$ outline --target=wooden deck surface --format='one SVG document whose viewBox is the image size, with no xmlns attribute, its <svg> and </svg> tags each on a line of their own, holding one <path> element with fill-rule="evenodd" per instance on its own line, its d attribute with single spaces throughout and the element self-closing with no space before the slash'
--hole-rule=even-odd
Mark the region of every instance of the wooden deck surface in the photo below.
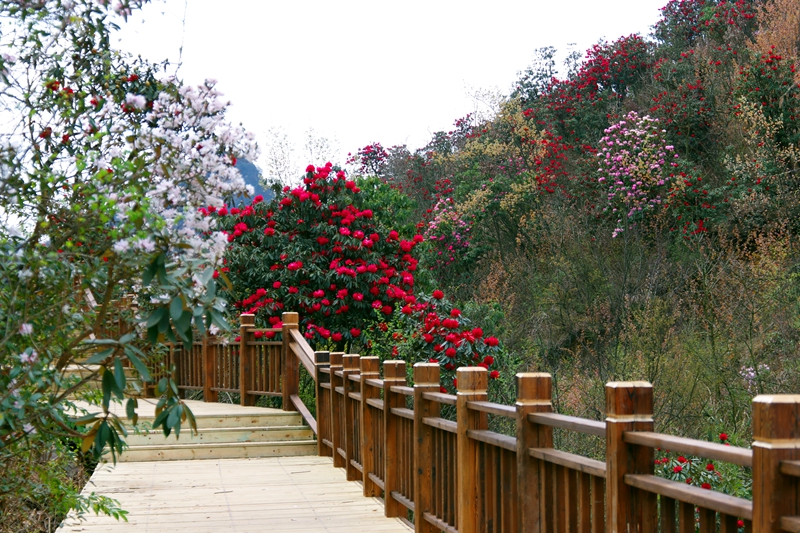
<svg viewBox="0 0 800 533">
<path fill-rule="evenodd" d="M 128 522 L 119 522 L 107 517 L 87 516 L 83 523 L 70 516 L 59 531 L 66 532 L 134 532 L 141 533 L 164 532 L 172 533 L 237 532 L 333 532 L 349 533 L 368 532 L 388 532 L 407 533 L 411 530 L 398 520 L 384 518 L 382 503 L 376 499 L 363 497 L 361 484 L 346 481 L 344 471 L 333 467 L 330 458 L 308 456 L 271 458 L 127 463 L 100 466 L 84 490 L 88 493 L 93 491 L 117 499 L 123 509 L 129 511 Z"/>
</svg>

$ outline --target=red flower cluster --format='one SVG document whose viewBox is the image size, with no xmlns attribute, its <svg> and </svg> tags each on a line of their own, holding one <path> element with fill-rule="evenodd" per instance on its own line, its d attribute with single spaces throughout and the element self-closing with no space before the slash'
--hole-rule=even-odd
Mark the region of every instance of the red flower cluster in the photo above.
<svg viewBox="0 0 800 533">
<path fill-rule="evenodd" d="M 203 213 L 222 215 L 221 222 L 227 229 L 232 247 L 227 257 L 231 277 L 239 300 L 234 304 L 241 310 L 262 317 L 276 316 L 284 310 L 295 310 L 300 313 L 309 338 L 331 339 L 335 342 L 348 342 L 359 336 L 362 328 L 373 319 L 372 308 L 389 317 L 398 308 L 415 304 L 414 275 L 418 261 L 413 255 L 414 248 L 423 240 L 420 234 L 408 240 L 400 239 L 399 232 L 385 228 L 375 221 L 373 210 L 360 206 L 359 188 L 340 171 L 335 171 L 330 163 L 322 167 L 309 166 L 301 187 L 283 189 L 271 203 L 254 202 L 246 207 L 221 210 L 204 208 Z M 273 287 L 270 292 L 255 287 Z"/>
</svg>

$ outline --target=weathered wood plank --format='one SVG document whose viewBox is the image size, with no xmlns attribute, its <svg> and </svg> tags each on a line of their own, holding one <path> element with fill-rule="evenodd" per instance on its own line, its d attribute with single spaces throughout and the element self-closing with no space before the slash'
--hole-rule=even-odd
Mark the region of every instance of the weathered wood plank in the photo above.
<svg viewBox="0 0 800 533">
<path fill-rule="evenodd" d="M 360 485 L 346 482 L 343 470 L 332 468 L 330 458 L 308 457 L 246 460 L 196 461 L 165 463 L 123 463 L 113 468 L 103 465 L 96 471 L 87 489 L 119 500 L 123 508 L 129 511 L 128 522 L 119 522 L 107 517 L 87 516 L 87 521 L 79 522 L 73 515 L 66 520 L 62 531 L 87 533 L 150 530 L 197 533 L 227 531 L 285 531 L 295 533 L 306 531 L 408 533 L 409 528 L 398 519 L 385 518 L 380 500 L 373 498 L 363 498 Z"/>
</svg>

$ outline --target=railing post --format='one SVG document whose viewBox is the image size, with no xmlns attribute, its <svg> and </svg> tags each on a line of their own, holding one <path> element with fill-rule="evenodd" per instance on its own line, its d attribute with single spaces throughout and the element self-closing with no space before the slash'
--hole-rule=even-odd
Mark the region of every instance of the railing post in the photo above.
<svg viewBox="0 0 800 533">
<path fill-rule="evenodd" d="M 519 515 L 520 532 L 540 533 L 547 530 L 546 524 L 552 523 L 552 505 L 547 505 L 548 498 L 552 501 L 552 494 L 548 489 L 546 471 L 544 463 L 529 456 L 528 452 L 529 448 L 553 448 L 553 436 L 551 427 L 532 423 L 527 419 L 530 413 L 552 413 L 552 376 L 546 373 L 521 373 L 516 375 L 516 421 L 517 449 L 516 453 L 517 463 L 517 493 L 520 497 L 519 508 Z"/>
<path fill-rule="evenodd" d="M 282 315 L 282 337 L 283 341 L 282 356 L 282 366 L 281 370 L 282 376 L 282 409 L 285 411 L 297 411 L 291 399 L 291 395 L 299 395 L 299 362 L 297 357 L 290 348 L 291 338 L 290 330 L 295 330 L 299 329 L 299 314 L 295 312 L 284 312 Z"/>
<path fill-rule="evenodd" d="M 321 372 L 322 368 L 330 367 L 330 352 L 324 351 L 315 351 L 315 399 L 317 426 L 318 456 L 330 456 L 328 448 L 323 441 L 323 437 L 326 438 L 330 436 L 330 421 L 329 412 L 323 412 L 325 405 L 323 405 L 321 399 L 325 389 L 322 385 L 324 382 L 330 384 L 330 373 Z"/>
<path fill-rule="evenodd" d="M 355 382 L 350 379 L 350 376 L 358 373 L 360 356 L 355 354 L 343 355 L 343 369 L 342 373 L 343 395 L 344 419 L 345 428 L 343 448 L 346 453 L 345 466 L 347 481 L 361 480 L 361 474 L 353 464 L 355 457 L 355 436 L 356 426 L 354 418 L 354 407 L 353 405 L 356 400 L 350 397 L 350 393 L 356 392 L 354 386 Z"/>
<path fill-rule="evenodd" d="M 781 473 L 781 461 L 800 461 L 800 395 L 759 395 L 753 401 L 753 468 L 752 472 L 753 480 L 753 531 L 759 533 L 770 533 L 782 531 L 780 524 L 782 516 L 800 516 L 800 478 Z"/>
<path fill-rule="evenodd" d="M 342 431 L 342 420 L 340 416 L 344 407 L 342 398 L 335 389 L 343 382 L 341 376 L 337 376 L 337 372 L 341 374 L 343 369 L 342 363 L 344 354 L 343 352 L 330 352 L 330 374 L 331 392 L 330 411 L 332 452 L 334 467 L 341 468 L 345 468 L 347 463 L 338 451 L 344 444 L 341 439 Z"/>
<path fill-rule="evenodd" d="M 239 376 L 240 404 L 243 406 L 251 406 L 255 404 L 255 397 L 247 393 L 251 389 L 250 384 L 252 376 L 252 367 L 251 346 L 247 346 L 253 333 L 248 332 L 248 328 L 254 327 L 256 317 L 252 314 L 242 314 L 240 317 L 240 335 L 239 358 Z"/>
<path fill-rule="evenodd" d="M 203 335 L 202 347 L 204 370 L 204 402 L 218 402 L 218 391 L 211 389 L 215 386 L 216 378 L 216 347 L 210 341 L 209 334 Z"/>
<path fill-rule="evenodd" d="M 625 475 L 630 474 L 654 474 L 654 451 L 651 447 L 630 445 L 623 441 L 623 434 L 628 431 L 653 431 L 653 389 L 650 383 L 638 381 L 636 382 L 611 382 L 606 385 L 606 466 L 607 470 L 606 525 L 606 533 L 645 533 L 657 530 L 657 504 L 655 494 L 630 487 L 625 482 Z"/>
<path fill-rule="evenodd" d="M 179 341 L 177 347 L 175 342 L 169 344 L 172 363 L 174 370 L 172 374 L 173 379 L 179 388 L 182 384 L 182 376 L 183 378 L 182 365 L 183 359 L 182 354 L 186 352 L 181 341 Z M 178 388 L 178 396 L 181 398 L 185 397 L 181 393 L 182 389 Z"/>
<path fill-rule="evenodd" d="M 469 410 L 466 404 L 470 401 L 487 401 L 488 375 L 487 369 L 480 367 L 464 367 L 457 370 L 457 469 L 459 478 L 458 487 L 458 533 L 475 533 L 479 532 L 478 515 L 478 506 L 480 499 L 480 459 L 477 442 L 469 438 L 468 431 L 488 429 L 488 415 L 482 412 Z"/>
<path fill-rule="evenodd" d="M 398 468 L 400 461 L 398 417 L 392 413 L 392 408 L 405 408 L 405 395 L 390 391 L 393 386 L 406 386 L 406 362 L 394 360 L 383 362 L 384 384 L 384 468 L 385 475 L 384 484 L 384 509 L 386 517 L 406 517 L 407 509 L 392 496 L 392 492 L 397 492 L 400 488 L 400 475 Z"/>
<path fill-rule="evenodd" d="M 415 533 L 434 533 L 438 530 L 424 519 L 424 514 L 432 511 L 433 449 L 432 428 L 424 423 L 423 419 L 427 417 L 438 417 L 440 413 L 440 404 L 423 398 L 423 394 L 427 392 L 438 392 L 440 387 L 440 368 L 438 364 L 432 363 L 416 363 L 413 368 L 414 376 L 414 443 L 415 473 L 414 477 Z"/>
<path fill-rule="evenodd" d="M 368 475 L 375 470 L 376 459 L 375 454 L 379 443 L 375 443 L 376 436 L 382 436 L 382 428 L 375 428 L 379 421 L 373 416 L 373 412 L 368 403 L 368 399 L 380 399 L 379 389 L 366 383 L 367 379 L 379 379 L 379 357 L 362 357 L 360 361 L 361 413 L 361 426 L 360 430 L 361 442 L 361 447 L 363 495 L 367 497 L 379 497 L 381 493 L 380 489 Z"/>
</svg>

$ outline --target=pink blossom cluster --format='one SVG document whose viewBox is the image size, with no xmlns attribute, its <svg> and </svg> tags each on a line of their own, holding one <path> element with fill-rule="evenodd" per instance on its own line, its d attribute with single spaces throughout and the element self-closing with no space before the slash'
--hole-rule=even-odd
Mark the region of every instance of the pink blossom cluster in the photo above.
<svg viewBox="0 0 800 533">
<path fill-rule="evenodd" d="M 664 130 L 659 128 L 658 120 L 649 116 L 640 117 L 637 113 L 632 111 L 621 121 L 604 130 L 606 134 L 600 141 L 596 156 L 600 159 L 597 182 L 606 191 L 604 211 L 617 218 L 617 225 L 612 236 L 617 237 L 627 226 L 635 223 L 645 212 L 661 205 L 664 201 L 663 194 L 667 192 L 672 168 L 677 166 L 676 160 L 678 156 L 671 145 L 667 145 L 664 139 Z"/>
</svg>

